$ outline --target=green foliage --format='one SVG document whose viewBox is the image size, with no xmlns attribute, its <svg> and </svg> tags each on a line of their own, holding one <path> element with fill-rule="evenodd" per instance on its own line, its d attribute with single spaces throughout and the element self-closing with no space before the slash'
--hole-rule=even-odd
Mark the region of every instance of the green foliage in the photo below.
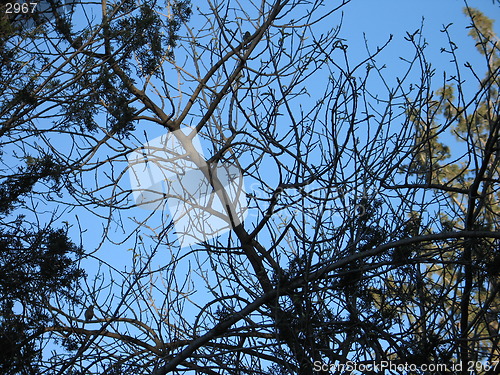
<svg viewBox="0 0 500 375">
<path fill-rule="evenodd" d="M 27 374 L 38 374 L 39 372 L 36 360 L 40 357 L 41 353 L 36 347 L 36 342 L 29 338 L 31 331 L 21 316 L 14 314 L 12 301 L 2 301 L 0 305 L 0 369 L 1 373 L 6 375 Z"/>
<path fill-rule="evenodd" d="M 0 214 L 9 214 L 16 206 L 20 201 L 23 196 L 29 193 L 37 182 L 45 180 L 52 182 L 52 189 L 56 189 L 57 184 L 59 183 L 62 171 L 60 165 L 53 161 L 50 157 L 46 156 L 38 160 L 31 160 L 26 167 L 22 167 L 17 174 L 8 177 L 3 180 L 0 189 Z"/>
<path fill-rule="evenodd" d="M 96 91 L 101 98 L 105 100 L 108 116 L 108 121 L 107 128 L 111 131 L 120 135 L 126 135 L 135 128 L 134 125 L 136 109 L 130 105 L 132 101 L 132 95 L 118 77 L 110 72 L 106 69 L 101 69 L 99 76 L 95 83 Z"/>
<path fill-rule="evenodd" d="M 37 300 L 40 302 L 49 298 L 51 294 L 56 292 L 70 299 L 76 298 L 71 289 L 73 282 L 83 275 L 83 271 L 78 269 L 71 258 L 75 255 L 81 255 L 82 249 L 71 242 L 64 230 L 48 228 L 33 232 L 23 228 L 21 217 L 14 222 L 9 224 L 10 230 L 0 232 L 0 248 L 1 270 L 0 283 L 2 287 L 2 296 L 4 300 L 15 300 L 21 302 L 28 302 Z"/>
<path fill-rule="evenodd" d="M 494 46 L 495 42 L 498 43 L 498 38 L 494 31 L 494 20 L 490 19 L 479 10 L 472 8 L 466 8 L 463 10 L 466 15 L 470 16 L 473 22 L 473 25 L 469 27 L 469 34 L 476 42 L 476 46 L 479 52 L 484 55 L 489 55 L 492 53 L 499 53 L 493 50 L 498 50 L 498 46 Z"/>
<path fill-rule="evenodd" d="M 79 302 L 79 296 L 75 291 L 77 282 L 84 276 L 84 272 L 77 267 L 74 257 L 82 254 L 82 249 L 71 242 L 65 230 L 47 228 L 36 231 L 26 229 L 20 216 L 16 221 L 9 223 L 2 221 L 7 229 L 0 230 L 0 301 L 0 373 L 6 374 L 35 373 L 36 363 L 42 354 L 37 345 L 38 339 L 44 332 L 44 327 L 55 324 L 52 317 L 44 307 L 48 301 L 55 297 L 60 300 Z"/>
<path fill-rule="evenodd" d="M 69 127 L 69 126 L 74 125 L 79 127 L 81 131 L 85 131 L 92 132 L 96 131 L 98 127 L 94 119 L 95 116 L 98 112 L 98 110 L 95 102 L 92 101 L 92 96 L 86 100 L 79 100 L 79 98 L 68 103 L 64 103 L 65 111 L 65 117 L 64 124 Z"/>
<path fill-rule="evenodd" d="M 180 28 L 182 23 L 188 21 L 192 13 L 191 8 L 191 4 L 189 0 L 176 0 L 171 4 L 171 8 L 172 16 L 167 26 L 168 42 L 168 46 L 173 49 L 176 45 L 179 37 L 178 35 L 178 31 Z"/>
<path fill-rule="evenodd" d="M 190 1 L 174 1 L 170 6 L 171 13 L 167 20 L 166 25 L 161 19 L 153 3 L 144 3 L 139 7 L 138 12 L 133 9 L 132 4 L 125 4 L 125 6 L 120 8 L 120 12 L 129 14 L 125 17 L 121 18 L 110 24 L 110 36 L 116 43 L 116 50 L 120 52 L 120 57 L 118 61 L 127 65 L 130 64 L 129 59 L 136 57 L 140 64 L 140 74 L 147 75 L 153 74 L 156 69 L 161 63 L 162 59 L 172 57 L 174 48 L 178 39 L 178 30 L 183 22 L 187 22 L 191 14 Z M 165 27 L 165 33 L 162 31 Z"/>
</svg>

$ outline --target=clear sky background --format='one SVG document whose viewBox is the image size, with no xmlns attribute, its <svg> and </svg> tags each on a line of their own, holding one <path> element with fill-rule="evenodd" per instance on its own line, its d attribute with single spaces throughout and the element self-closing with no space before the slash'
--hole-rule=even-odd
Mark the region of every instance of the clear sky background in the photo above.
<svg viewBox="0 0 500 375">
<path fill-rule="evenodd" d="M 463 12 L 464 0 L 424 0 L 412 1 L 384 0 L 380 1 L 364 0 L 355 0 L 344 7 L 344 18 L 341 36 L 347 39 L 349 51 L 353 57 L 366 55 L 364 46 L 363 33 L 365 33 L 369 44 L 372 50 L 384 44 L 392 33 L 393 40 L 386 50 L 377 60 L 390 66 L 397 65 L 400 56 L 413 53 L 404 39 L 406 32 L 413 33 L 423 25 L 423 33 L 429 45 L 426 50 L 428 59 L 438 68 L 450 59 L 440 52 L 441 47 L 447 47 L 447 38 L 445 33 L 440 32 L 444 25 L 453 24 L 449 30 L 458 48 L 458 53 L 464 60 L 481 61 L 482 57 L 476 51 L 472 38 L 467 35 L 468 31 L 466 27 L 470 24 L 470 20 Z M 479 9 L 488 17 L 497 20 L 500 16 L 500 5 L 489 0 L 473 0 L 468 2 L 470 7 Z M 498 35 L 498 21 L 494 25 Z"/>
</svg>

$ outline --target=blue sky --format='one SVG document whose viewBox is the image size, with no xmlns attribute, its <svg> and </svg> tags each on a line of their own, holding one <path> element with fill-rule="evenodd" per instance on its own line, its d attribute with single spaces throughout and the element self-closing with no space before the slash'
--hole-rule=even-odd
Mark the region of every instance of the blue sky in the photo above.
<svg viewBox="0 0 500 375">
<path fill-rule="evenodd" d="M 390 0 L 378 1 L 360 0 L 349 3 L 344 9 L 344 19 L 342 36 L 348 40 L 349 47 L 351 56 L 365 55 L 364 48 L 363 33 L 367 37 L 369 45 L 374 51 L 377 46 L 383 45 L 392 33 L 393 37 L 392 42 L 377 60 L 381 63 L 387 64 L 389 68 L 400 66 L 399 56 L 408 57 L 412 52 L 408 42 L 404 40 L 407 31 L 412 33 L 423 26 L 423 34 L 428 44 L 426 51 L 426 57 L 439 71 L 448 68 L 449 56 L 440 52 L 442 47 L 448 47 L 447 35 L 441 31 L 445 25 L 452 24 L 449 29 L 451 37 L 458 47 L 457 53 L 462 62 L 471 61 L 475 67 L 484 62 L 474 46 L 474 41 L 467 35 L 468 31 L 466 27 L 470 24 L 470 19 L 463 13 L 464 1 L 460 0 L 444 0 L 400 1 Z M 489 17 L 498 20 L 500 13 L 500 7 L 489 0 L 468 1 L 470 7 L 479 9 Z M 387 76 L 396 76 L 396 72 L 388 72 Z M 495 28 L 498 34 L 498 23 Z"/>
<path fill-rule="evenodd" d="M 344 22 L 345 30 L 354 38 L 359 37 L 362 32 L 368 33 L 371 43 L 382 43 L 391 33 L 396 36 L 396 40 L 402 39 L 405 31 L 413 31 L 420 27 L 422 16 L 425 20 L 425 28 L 432 36 L 432 41 L 446 41 L 436 33 L 444 25 L 451 23 L 461 30 L 461 37 L 465 38 L 466 32 L 463 28 L 469 23 L 462 11 L 465 3 L 461 0 L 444 0 L 434 1 L 430 0 L 408 1 L 386 0 L 379 1 L 363 0 L 349 2 L 344 8 Z M 471 8 L 477 8 L 484 12 L 488 17 L 496 19 L 500 16 L 499 4 L 495 5 L 490 0 L 468 1 Z"/>
<path fill-rule="evenodd" d="M 394 39 L 378 60 L 382 63 L 390 64 L 398 61 L 400 56 L 411 53 L 408 43 L 404 39 L 406 32 L 412 33 L 421 27 L 423 22 L 423 34 L 429 46 L 426 51 L 428 60 L 438 67 L 449 59 L 440 52 L 441 47 L 447 47 L 447 39 L 445 34 L 441 32 L 443 25 L 453 24 L 449 30 L 455 42 L 459 48 L 460 56 L 464 59 L 473 59 L 472 61 L 482 60 L 474 46 L 474 42 L 467 34 L 466 28 L 470 23 L 470 19 L 463 14 L 464 2 L 461 0 L 442 0 L 434 1 L 430 0 L 412 1 L 382 0 L 384 1 L 359 0 L 350 2 L 344 9 L 344 17 L 343 28 L 340 36 L 347 39 L 351 56 L 365 56 L 363 33 L 365 33 L 369 44 L 373 50 L 386 42 L 392 33 Z M 469 2 L 470 7 L 479 9 L 489 17 L 497 20 L 500 16 L 500 7 L 487 0 L 478 0 Z M 494 26 L 498 34 L 498 21 Z"/>
</svg>

